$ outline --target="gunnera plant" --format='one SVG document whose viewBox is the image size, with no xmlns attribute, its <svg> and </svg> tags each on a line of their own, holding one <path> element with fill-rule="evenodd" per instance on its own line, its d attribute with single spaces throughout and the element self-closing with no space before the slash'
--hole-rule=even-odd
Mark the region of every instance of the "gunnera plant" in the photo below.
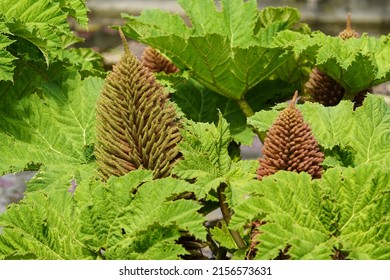
<svg viewBox="0 0 390 280">
<path fill-rule="evenodd" d="M 345 91 L 344 87 L 327 74 L 316 67 L 315 66 L 309 76 L 309 80 L 305 83 L 305 90 L 310 96 L 313 101 L 318 102 L 326 106 L 334 106 L 338 104 L 342 99 L 344 97 Z M 346 29 L 339 33 L 339 37 L 344 40 L 352 38 L 360 38 L 359 34 L 353 29 L 351 27 L 351 18 L 350 13 L 348 13 L 346 27 Z M 367 92 L 367 90 L 355 94 L 355 107 L 360 106 Z"/>
<path fill-rule="evenodd" d="M 278 117 L 269 130 L 265 139 L 262 149 L 263 158 L 259 158 L 260 165 L 257 170 L 257 177 L 260 181 L 264 177 L 275 173 L 280 170 L 284 170 L 296 172 L 306 172 L 314 178 L 320 178 L 322 174 L 322 168 L 321 164 L 324 158 L 324 154 L 319 150 L 318 143 L 313 134 L 311 129 L 308 124 L 304 122 L 303 116 L 299 110 L 295 105 L 298 97 L 298 92 L 296 92 L 288 107 L 281 112 Z"/>
<path fill-rule="evenodd" d="M 182 140 L 176 112 L 169 98 L 168 94 L 156 80 L 152 72 L 147 69 L 130 51 L 126 40 L 122 32 L 119 31 L 126 51 L 118 63 L 113 67 L 113 71 L 107 76 L 97 107 L 97 133 L 96 156 L 98 167 L 98 173 L 103 180 L 107 180 L 111 176 L 121 176 L 133 170 L 140 168 L 154 170 L 154 178 L 169 176 L 172 168 L 181 155 L 177 144 Z"/>
</svg>

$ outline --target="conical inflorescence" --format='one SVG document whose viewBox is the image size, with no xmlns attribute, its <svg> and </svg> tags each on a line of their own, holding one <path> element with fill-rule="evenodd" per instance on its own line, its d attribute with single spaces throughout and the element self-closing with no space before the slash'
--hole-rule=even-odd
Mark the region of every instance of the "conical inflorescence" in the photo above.
<svg viewBox="0 0 390 280">
<path fill-rule="evenodd" d="M 326 106 L 335 106 L 341 101 L 345 94 L 345 90 L 343 86 L 328 75 L 322 71 L 315 67 L 312 71 L 309 76 L 309 80 L 305 83 L 305 92 L 308 93 L 313 101 L 318 102 Z M 359 34 L 351 28 L 351 18 L 349 13 L 347 19 L 346 29 L 340 32 L 338 36 L 344 40 L 352 38 L 358 38 Z"/>
<path fill-rule="evenodd" d="M 319 151 L 318 143 L 313 134 L 308 124 L 304 122 L 302 114 L 295 105 L 298 95 L 297 91 L 293 99 L 288 107 L 282 111 L 267 133 L 262 150 L 263 158 L 259 158 L 259 166 L 257 170 L 257 177 L 260 181 L 264 177 L 275 173 L 280 170 L 296 172 L 307 172 L 314 178 L 320 178 L 322 174 L 322 164 L 324 157 L 323 153 Z"/>
<path fill-rule="evenodd" d="M 179 68 L 171 61 L 155 49 L 149 46 L 147 47 L 146 47 L 141 58 L 143 63 L 150 71 L 158 73 L 161 72 L 165 72 L 166 74 L 170 74 L 179 72 Z"/>
<path fill-rule="evenodd" d="M 308 82 L 305 85 L 305 90 L 311 97 L 313 101 L 318 102 L 326 106 L 334 106 L 338 104 L 342 99 L 345 93 L 345 90 L 343 86 L 328 75 L 316 67 L 310 73 Z"/>
<path fill-rule="evenodd" d="M 142 168 L 153 170 L 155 178 L 168 176 L 175 163 L 181 156 L 178 145 L 182 138 L 179 131 L 175 109 L 169 101 L 168 94 L 156 80 L 152 73 L 131 53 L 123 34 L 120 31 L 125 47 L 125 53 L 113 70 L 107 77 L 97 106 L 97 142 L 95 150 L 99 175 L 105 181 L 111 176 L 121 176 L 135 169 Z"/>
</svg>

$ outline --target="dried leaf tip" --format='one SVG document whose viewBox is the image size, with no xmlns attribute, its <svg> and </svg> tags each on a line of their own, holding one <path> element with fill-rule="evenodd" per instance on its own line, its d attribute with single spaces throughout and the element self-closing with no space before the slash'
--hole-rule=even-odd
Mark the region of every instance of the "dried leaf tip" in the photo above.
<svg viewBox="0 0 390 280">
<path fill-rule="evenodd" d="M 322 174 L 322 164 L 324 156 L 322 152 L 320 152 L 317 141 L 312 133 L 311 129 L 308 124 L 304 122 L 303 117 L 299 109 L 294 105 L 298 95 L 296 91 L 289 106 L 281 112 L 269 130 L 262 149 L 263 158 L 259 158 L 259 166 L 257 170 L 257 177 L 260 181 L 264 177 L 275 173 L 280 170 L 296 172 L 306 172 L 314 178 L 320 178 Z"/>
</svg>

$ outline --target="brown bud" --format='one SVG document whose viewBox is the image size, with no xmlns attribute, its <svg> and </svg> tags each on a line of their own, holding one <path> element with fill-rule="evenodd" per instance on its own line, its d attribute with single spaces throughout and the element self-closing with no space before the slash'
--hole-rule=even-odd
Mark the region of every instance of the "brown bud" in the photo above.
<svg viewBox="0 0 390 280">
<path fill-rule="evenodd" d="M 354 30 L 351 27 L 351 17 L 350 13 L 348 13 L 347 18 L 346 29 L 339 33 L 339 37 L 345 40 L 345 39 L 354 38 L 358 38 L 360 37 L 358 33 Z"/>
<path fill-rule="evenodd" d="M 316 66 L 310 74 L 308 82 L 305 83 L 305 92 L 308 93 L 313 101 L 318 102 L 326 106 L 334 106 L 338 104 L 342 99 L 344 95 L 345 90 L 341 84 L 336 81 L 328 75 L 320 70 Z"/>
<path fill-rule="evenodd" d="M 325 106 L 334 106 L 338 104 L 342 99 L 345 93 L 343 86 L 328 75 L 315 67 L 312 71 L 310 75 L 308 80 L 305 85 L 305 92 L 309 94 L 312 101 L 321 103 Z M 358 38 L 359 34 L 351 28 L 351 16 L 348 12 L 347 18 L 346 29 L 339 33 L 339 37 L 344 40 L 352 38 Z"/>
<path fill-rule="evenodd" d="M 155 72 L 164 72 L 167 74 L 175 73 L 179 72 L 179 68 L 175 66 L 172 62 L 159 52 L 155 49 L 149 46 L 147 47 L 146 47 L 141 58 L 143 63 L 150 71 Z"/>
<path fill-rule="evenodd" d="M 260 181 L 264 177 L 275 173 L 280 170 L 296 172 L 307 172 L 314 178 L 320 178 L 322 174 L 322 168 L 321 164 L 325 156 L 320 152 L 317 141 L 312 133 L 311 129 L 308 124 L 304 122 L 301 112 L 296 108 L 295 103 L 299 94 L 296 91 L 293 99 L 288 107 L 281 112 L 278 117 L 269 130 L 262 149 L 263 158 L 259 158 L 260 165 L 257 170 L 257 177 Z"/>
</svg>

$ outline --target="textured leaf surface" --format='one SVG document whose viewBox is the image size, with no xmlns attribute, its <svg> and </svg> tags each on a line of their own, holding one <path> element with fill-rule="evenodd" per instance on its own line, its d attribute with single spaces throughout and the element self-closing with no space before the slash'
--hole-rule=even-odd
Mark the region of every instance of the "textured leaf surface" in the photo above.
<svg viewBox="0 0 390 280">
<path fill-rule="evenodd" d="M 314 33 L 310 36 L 291 32 L 284 32 L 277 35 L 275 41 L 277 45 L 283 43 L 286 45 L 290 45 L 296 54 L 302 54 L 320 69 L 337 81 L 345 88 L 347 93 L 356 93 L 386 81 L 390 80 L 390 61 L 388 58 L 390 54 L 390 40 L 389 36 L 381 36 L 380 38 L 370 37 L 365 34 L 360 38 L 352 38 L 345 40 L 338 37 L 331 37 L 319 32 Z"/>
<path fill-rule="evenodd" d="M 13 41 L 9 39 L 5 36 L 2 34 L 0 34 L 0 81 L 4 80 L 7 81 L 12 81 L 13 79 L 13 72 L 14 66 L 12 62 L 15 60 L 15 57 L 5 49 L 6 47 L 10 45 Z"/>
<path fill-rule="evenodd" d="M 20 171 L 31 165 L 44 165 L 51 170 L 55 170 L 56 176 L 72 175 L 81 165 L 93 163 L 93 144 L 95 140 L 95 132 L 94 128 L 95 118 L 95 103 L 102 86 L 102 78 L 88 78 L 81 81 L 78 74 L 74 73 L 55 82 L 44 83 L 41 87 L 41 91 L 45 93 L 46 98 L 41 98 L 35 94 L 21 100 L 2 110 L 0 117 L 0 131 L 2 139 L 0 146 L 0 154 L 3 159 L 0 164 L 1 173 Z M 64 183 L 69 185 L 70 176 Z"/>
<path fill-rule="evenodd" d="M 30 0 L 10 1 L 0 0 L 1 10 L 1 14 L 10 34 L 14 35 L 31 43 L 42 52 L 48 65 L 52 58 L 56 56 L 58 52 L 68 45 L 77 41 L 70 29 L 67 19 L 68 15 L 75 17 L 85 27 L 87 20 L 85 3 L 79 0 L 60 1 Z"/>
<path fill-rule="evenodd" d="M 186 254 L 185 249 L 177 242 L 184 232 L 194 236 L 198 239 L 205 240 L 207 231 L 204 226 L 205 218 L 197 212 L 202 207 L 196 201 L 180 199 L 181 194 L 191 192 L 198 194 L 200 188 L 182 181 L 170 178 L 152 181 L 152 171 L 138 170 L 121 177 L 113 177 L 106 183 L 93 180 L 83 180 L 77 187 L 73 195 L 65 190 L 52 189 L 44 191 L 30 192 L 23 201 L 10 207 L 5 213 L 0 216 L 0 225 L 4 227 L 0 239 L 0 258 L 29 259 L 179 259 L 179 255 Z"/>
<path fill-rule="evenodd" d="M 219 245 L 220 246 L 229 249 L 237 249 L 237 246 L 232 237 L 227 226 L 226 227 L 226 223 L 222 223 L 222 227 L 221 228 L 217 227 L 210 229 L 210 232 L 213 238 Z"/>
<path fill-rule="evenodd" d="M 258 237 L 259 242 L 257 258 L 264 259 L 276 258 L 281 250 L 292 259 L 325 259 L 336 258 L 333 247 L 348 252 L 347 258 L 380 259 L 388 259 L 389 239 L 388 229 L 389 225 L 389 175 L 376 164 L 364 164 L 357 168 L 336 168 L 327 170 L 321 180 L 310 180 L 310 176 L 305 173 L 290 173 L 282 171 L 271 176 L 265 177 L 256 191 L 261 196 L 253 196 L 243 203 L 234 208 L 235 213 L 230 224 L 230 228 L 239 228 L 254 219 L 262 218 L 266 223 L 258 228 L 262 232 Z"/>
<path fill-rule="evenodd" d="M 228 146 L 232 139 L 230 134 L 229 127 L 226 121 L 221 116 L 217 125 L 206 123 L 197 123 L 189 120 L 182 132 L 184 140 L 180 145 L 181 152 L 183 153 L 184 160 L 179 161 L 174 168 L 173 173 L 184 179 L 195 179 L 198 185 L 204 186 L 206 194 L 212 188 L 216 188 L 224 180 L 223 176 L 227 174 L 230 169 L 232 162 L 228 152 Z"/>
<path fill-rule="evenodd" d="M 201 239 L 205 239 L 206 232 L 203 226 L 204 218 L 196 212 L 201 208 L 196 202 L 187 200 L 180 200 L 171 201 L 171 199 L 182 193 L 194 191 L 197 193 L 196 186 L 170 178 L 152 181 L 151 171 L 138 170 L 121 177 L 114 177 L 110 178 L 107 185 L 98 182 L 87 185 L 81 185 L 77 190 L 76 195 L 82 203 L 82 218 L 85 222 L 82 228 L 82 232 L 86 243 L 94 252 L 104 248 L 105 258 L 112 259 L 138 258 L 143 259 L 148 258 L 152 259 L 159 258 L 179 258 L 176 254 L 167 253 L 171 248 L 174 252 L 183 253 L 183 248 L 175 242 L 180 236 L 180 231 L 186 231 Z M 132 194 L 133 190 L 137 190 L 136 195 Z M 163 256 L 165 250 L 167 255 Z"/>
<path fill-rule="evenodd" d="M 0 256 L 4 255 L 6 259 L 29 259 L 52 260 L 79 259 L 95 259 L 96 255 L 83 244 L 78 234 L 80 230 L 81 222 L 79 218 L 79 211 L 75 210 L 74 206 L 74 201 L 70 193 L 63 191 L 53 191 L 48 195 L 42 192 L 38 192 L 32 193 L 19 204 L 15 204 L 0 216 L 0 225 L 4 227 L 0 236 Z"/>
<path fill-rule="evenodd" d="M 239 0 L 229 1 L 225 0 L 221 1 L 221 10 L 217 10 L 213 1 L 205 0 L 198 1 L 178 1 L 186 12 L 191 21 L 190 27 L 186 25 L 179 16 L 156 10 L 143 12 L 139 17 L 124 15 L 127 22 L 123 28 L 124 33 L 129 36 L 150 45 L 164 53 L 182 68 L 188 68 L 195 79 L 214 91 L 228 98 L 237 100 L 243 97 L 248 91 L 271 74 L 289 58 L 289 54 L 285 52 L 283 46 L 271 46 L 270 42 L 276 33 L 287 28 L 291 24 L 296 22 L 296 16 L 287 16 L 293 14 L 292 9 L 286 8 L 277 10 L 283 15 L 274 16 L 279 19 L 285 17 L 285 24 L 268 24 L 267 16 L 264 14 L 264 25 L 260 28 L 256 27 L 259 17 L 256 1 L 243 1 Z M 159 21 L 159 25 L 154 24 Z"/>
</svg>

